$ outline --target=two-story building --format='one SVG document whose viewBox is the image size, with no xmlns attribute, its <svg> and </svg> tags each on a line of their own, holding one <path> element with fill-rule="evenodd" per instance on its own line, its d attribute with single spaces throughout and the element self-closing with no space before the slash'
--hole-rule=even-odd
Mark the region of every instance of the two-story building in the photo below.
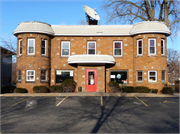
<svg viewBox="0 0 180 134">
<path fill-rule="evenodd" d="M 51 25 L 46 23 L 33 21 L 35 22 L 24 22 L 20 23 L 13 33 L 17 38 L 17 87 L 27 88 L 30 93 L 33 92 L 32 88 L 36 85 L 43 85 L 48 87 L 52 85 L 57 85 L 62 83 L 66 79 L 73 79 L 77 84 L 76 92 L 80 85 L 82 88 L 82 92 L 106 92 L 108 81 L 115 81 L 122 85 L 137 86 L 147 86 L 147 87 L 161 90 L 164 85 L 167 81 L 167 38 L 170 34 L 170 32 L 166 25 L 162 22 L 152 21 L 142 22 L 132 25 Z"/>
</svg>

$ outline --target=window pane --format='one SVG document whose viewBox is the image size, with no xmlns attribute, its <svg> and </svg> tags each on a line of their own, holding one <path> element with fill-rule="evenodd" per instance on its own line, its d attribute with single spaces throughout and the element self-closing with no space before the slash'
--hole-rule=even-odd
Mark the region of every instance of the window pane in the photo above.
<svg viewBox="0 0 180 134">
<path fill-rule="evenodd" d="M 93 49 L 89 49 L 88 52 L 88 54 L 95 54 L 95 50 Z"/>
<path fill-rule="evenodd" d="M 42 40 L 41 43 L 42 44 L 42 48 L 45 48 L 45 40 Z"/>
<path fill-rule="evenodd" d="M 155 72 L 150 72 L 150 76 L 155 76 Z"/>
<path fill-rule="evenodd" d="M 111 71 L 111 77 L 110 75 L 111 81 L 119 82 L 117 83 L 121 84 L 127 84 L 127 71 Z"/>
<path fill-rule="evenodd" d="M 45 75 L 46 74 L 46 70 L 41 70 L 41 75 Z"/>
<path fill-rule="evenodd" d="M 138 77 L 138 81 L 142 81 L 142 77 Z"/>
<path fill-rule="evenodd" d="M 150 47 L 150 53 L 153 53 L 151 54 L 155 53 L 155 48 L 154 47 Z"/>
<path fill-rule="evenodd" d="M 89 47 L 89 49 L 95 49 L 95 43 L 88 43 Z"/>
<path fill-rule="evenodd" d="M 165 71 L 162 71 L 162 81 L 165 81 Z"/>
<path fill-rule="evenodd" d="M 138 77 L 141 76 L 142 76 L 142 72 L 138 72 Z"/>
<path fill-rule="evenodd" d="M 34 75 L 34 71 L 28 71 L 28 75 Z"/>
<path fill-rule="evenodd" d="M 19 69 L 18 74 L 19 75 L 21 75 L 21 71 Z"/>
<path fill-rule="evenodd" d="M 68 71 L 58 70 L 56 71 L 56 83 L 62 83 L 64 80 L 69 79 L 73 79 L 73 76 L 70 72 L 72 71 Z M 61 74 L 57 74 L 57 72 L 58 71 L 61 71 Z"/>
<path fill-rule="evenodd" d="M 154 40 L 150 40 L 150 47 L 154 47 Z"/>
<path fill-rule="evenodd" d="M 88 72 L 88 85 L 94 85 L 95 84 L 94 81 L 94 72 Z"/>
<path fill-rule="evenodd" d="M 30 38 L 29 42 L 29 46 L 34 46 L 34 40 L 31 40 Z"/>
<path fill-rule="evenodd" d="M 69 49 L 69 42 L 63 42 L 62 49 Z"/>
<path fill-rule="evenodd" d="M 21 80 L 21 76 L 18 76 L 18 80 Z"/>
<path fill-rule="evenodd" d="M 142 47 L 142 41 L 140 41 L 142 40 L 138 41 L 138 47 Z"/>
<path fill-rule="evenodd" d="M 155 81 L 155 77 L 150 77 L 150 81 Z"/>
<path fill-rule="evenodd" d="M 115 42 L 115 48 L 121 48 L 121 42 Z"/>
<path fill-rule="evenodd" d="M 121 49 L 115 49 L 115 55 L 121 55 Z"/>
<path fill-rule="evenodd" d="M 46 77 L 45 76 L 41 76 L 41 80 L 46 80 Z"/>
<path fill-rule="evenodd" d="M 163 54 L 163 48 L 161 48 L 161 54 Z"/>
<path fill-rule="evenodd" d="M 62 51 L 62 55 L 69 55 L 69 49 L 63 49 Z"/>
<path fill-rule="evenodd" d="M 22 47 L 20 47 L 20 54 L 22 54 Z"/>
<path fill-rule="evenodd" d="M 139 48 L 139 53 L 137 54 L 142 54 L 142 48 Z"/>
<path fill-rule="evenodd" d="M 45 48 L 42 48 L 41 50 L 42 54 L 45 54 Z"/>
<path fill-rule="evenodd" d="M 163 40 L 161 40 L 161 47 L 163 47 Z"/>
<path fill-rule="evenodd" d="M 34 47 L 29 47 L 29 53 L 34 53 Z"/>
</svg>

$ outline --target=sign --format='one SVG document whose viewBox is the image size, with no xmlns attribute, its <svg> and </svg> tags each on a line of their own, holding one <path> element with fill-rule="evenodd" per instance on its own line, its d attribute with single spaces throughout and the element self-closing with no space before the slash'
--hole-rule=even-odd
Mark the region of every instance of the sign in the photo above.
<svg viewBox="0 0 180 134">
<path fill-rule="evenodd" d="M 90 82 L 91 85 L 94 85 L 94 79 L 91 79 Z"/>
<path fill-rule="evenodd" d="M 73 71 L 70 71 L 70 76 L 73 76 Z"/>
<path fill-rule="evenodd" d="M 56 70 L 56 75 L 61 75 L 61 71 L 60 70 Z"/>
<path fill-rule="evenodd" d="M 111 75 L 111 78 L 115 78 L 115 75 Z"/>
<path fill-rule="evenodd" d="M 117 74 L 117 78 L 120 79 L 121 78 L 121 74 Z"/>
</svg>

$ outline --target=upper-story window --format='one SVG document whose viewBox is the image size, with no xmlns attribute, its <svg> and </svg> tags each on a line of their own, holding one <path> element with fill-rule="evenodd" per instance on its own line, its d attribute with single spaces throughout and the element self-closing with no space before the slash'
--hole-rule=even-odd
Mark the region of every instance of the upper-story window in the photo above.
<svg viewBox="0 0 180 134">
<path fill-rule="evenodd" d="M 22 55 L 22 39 L 19 39 L 19 55 Z"/>
<path fill-rule="evenodd" d="M 137 40 L 137 55 L 142 55 L 143 51 L 142 39 L 138 39 L 140 40 Z"/>
<path fill-rule="evenodd" d="M 122 56 L 122 41 L 114 41 L 113 44 L 113 50 L 114 56 Z"/>
<path fill-rule="evenodd" d="M 149 39 L 149 43 L 148 41 L 149 45 L 148 46 L 149 48 L 149 55 L 156 55 L 156 39 Z"/>
<path fill-rule="evenodd" d="M 41 55 L 46 55 L 46 40 L 42 39 L 41 42 Z"/>
<path fill-rule="evenodd" d="M 69 56 L 70 54 L 70 41 L 62 41 L 61 44 L 61 56 Z"/>
<path fill-rule="evenodd" d="M 161 39 L 161 55 L 164 55 L 165 53 L 165 46 L 164 39 Z"/>
<path fill-rule="evenodd" d="M 28 39 L 28 55 L 35 55 L 35 39 Z"/>
<path fill-rule="evenodd" d="M 94 41 L 88 41 L 87 44 L 87 54 L 96 54 L 96 42 Z"/>
</svg>

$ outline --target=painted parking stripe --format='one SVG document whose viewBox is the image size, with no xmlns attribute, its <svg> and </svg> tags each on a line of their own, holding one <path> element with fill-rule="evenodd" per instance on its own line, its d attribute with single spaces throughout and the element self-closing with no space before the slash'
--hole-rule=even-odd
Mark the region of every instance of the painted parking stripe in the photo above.
<svg viewBox="0 0 180 134">
<path fill-rule="evenodd" d="M 101 95 L 101 106 L 103 106 L 103 97 Z"/>
<path fill-rule="evenodd" d="M 63 100 L 59 102 L 56 106 L 58 106 L 69 96 L 66 96 Z"/>
<path fill-rule="evenodd" d="M 11 106 L 14 106 L 20 103 L 32 98 L 35 97 L 34 95 L 33 97 L 31 97 L 21 101 L 14 104 Z"/>
<path fill-rule="evenodd" d="M 142 100 L 135 96 L 138 100 L 142 102 L 145 106 L 149 106 L 147 104 L 142 101 Z"/>
</svg>

